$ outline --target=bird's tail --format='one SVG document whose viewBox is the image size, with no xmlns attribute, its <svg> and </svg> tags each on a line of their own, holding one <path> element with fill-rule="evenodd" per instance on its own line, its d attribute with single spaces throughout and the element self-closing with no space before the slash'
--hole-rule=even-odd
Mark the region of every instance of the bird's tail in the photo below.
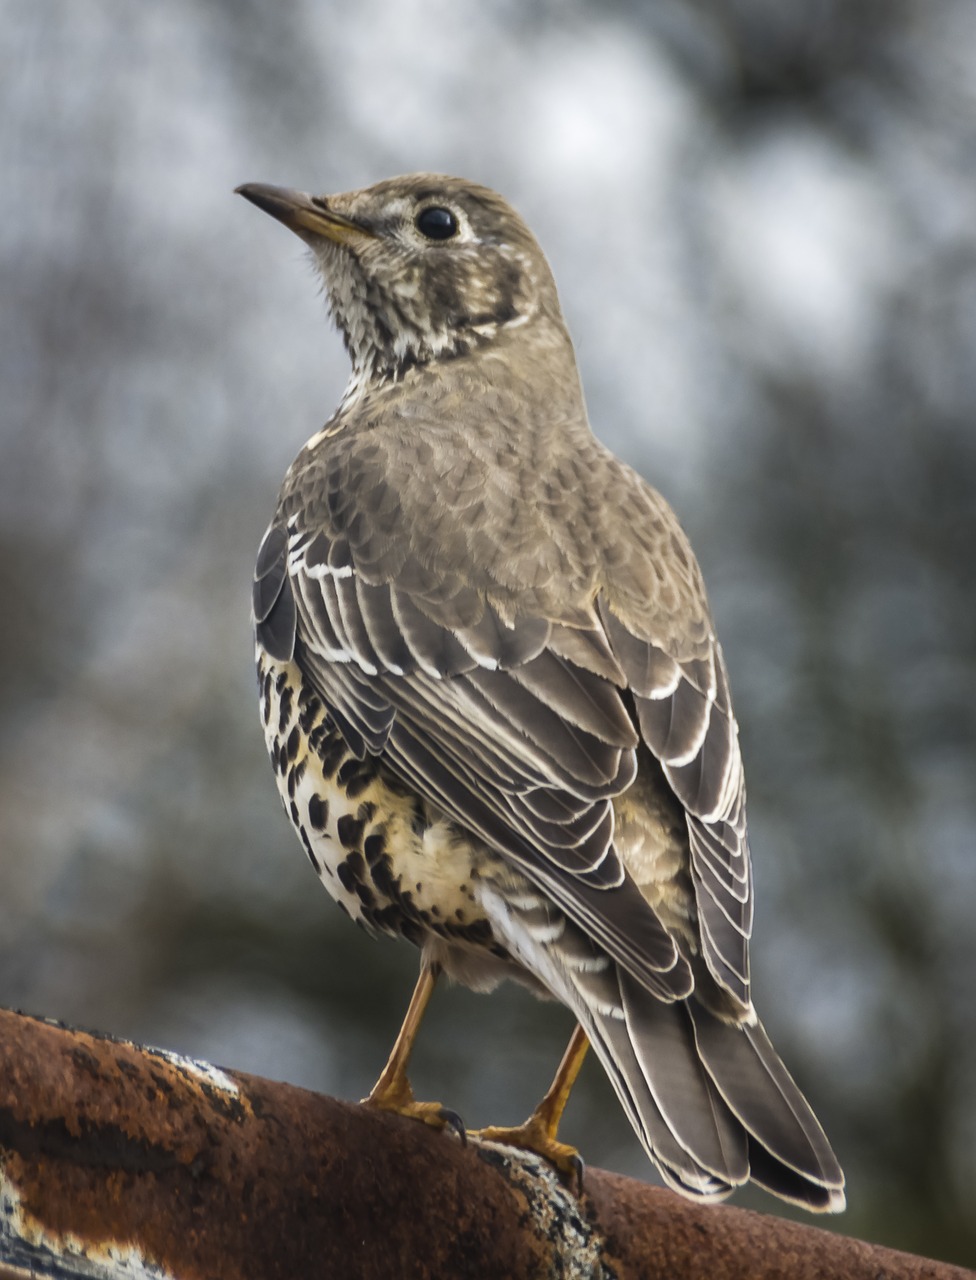
<svg viewBox="0 0 976 1280">
<path fill-rule="evenodd" d="M 694 996 L 667 1004 L 643 988 L 631 975 L 614 964 L 602 973 L 598 999 L 585 991 L 595 974 L 580 975 L 573 983 L 577 999 L 571 1002 L 637 1133 L 667 1183 L 684 1194 L 707 1200 L 721 1200 L 749 1179 L 785 1200 L 814 1211 L 837 1212 L 844 1208 L 844 1176 L 817 1119 L 774 1050 L 760 1023 L 737 1025 L 717 1018 Z"/>
<path fill-rule="evenodd" d="M 714 1202 L 751 1180 L 779 1197 L 813 1211 L 838 1212 L 844 1208 L 844 1176 L 816 1117 L 774 1050 L 759 1021 L 737 1024 L 714 1015 L 696 995 L 668 1002 L 650 991 L 544 899 L 527 895 L 515 910 L 512 895 L 504 898 L 482 884 L 483 900 L 495 927 L 515 957 L 575 1013 L 607 1073 L 636 1133 L 668 1185 L 686 1195 Z"/>
</svg>

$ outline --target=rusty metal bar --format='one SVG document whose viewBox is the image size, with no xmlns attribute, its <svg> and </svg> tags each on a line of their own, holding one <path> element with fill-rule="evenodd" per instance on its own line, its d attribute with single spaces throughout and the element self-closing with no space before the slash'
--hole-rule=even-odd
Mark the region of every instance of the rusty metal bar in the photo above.
<svg viewBox="0 0 976 1280">
<path fill-rule="evenodd" d="M 0 1279 L 99 1280 L 268 1280 L 312 1276 L 471 1278 L 547 1276 L 732 1280 L 842 1276 L 850 1280 L 961 1280 L 972 1273 L 748 1211 L 694 1205 L 670 1193 L 597 1170 L 589 1171 L 583 1201 L 575 1200 L 540 1161 L 490 1144 L 462 1144 L 448 1134 L 292 1087 L 0 1010 Z"/>
</svg>

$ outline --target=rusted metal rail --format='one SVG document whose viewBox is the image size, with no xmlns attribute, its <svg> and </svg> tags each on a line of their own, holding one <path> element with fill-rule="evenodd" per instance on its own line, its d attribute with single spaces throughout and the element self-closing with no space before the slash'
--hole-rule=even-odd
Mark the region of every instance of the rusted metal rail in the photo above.
<svg viewBox="0 0 976 1280">
<path fill-rule="evenodd" d="M 849 1280 L 962 1280 L 970 1272 L 735 1208 L 695 1206 L 666 1191 L 592 1169 L 581 1202 L 568 1193 L 541 1162 L 508 1149 L 471 1142 L 466 1148 L 448 1134 L 292 1087 L 0 1010 L 0 1279 L 100 1280 L 271 1280 L 302 1277 L 552 1277 L 693 1280 L 841 1277 Z"/>
</svg>

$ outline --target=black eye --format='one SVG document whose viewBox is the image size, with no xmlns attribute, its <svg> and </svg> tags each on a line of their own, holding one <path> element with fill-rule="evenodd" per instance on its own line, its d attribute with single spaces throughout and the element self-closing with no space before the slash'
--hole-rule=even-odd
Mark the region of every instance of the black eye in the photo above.
<svg viewBox="0 0 976 1280">
<path fill-rule="evenodd" d="M 416 216 L 415 223 L 418 230 L 428 239 L 438 241 L 448 240 L 458 232 L 458 222 L 456 216 L 447 208 L 436 206 L 430 206 L 421 210 Z"/>
</svg>

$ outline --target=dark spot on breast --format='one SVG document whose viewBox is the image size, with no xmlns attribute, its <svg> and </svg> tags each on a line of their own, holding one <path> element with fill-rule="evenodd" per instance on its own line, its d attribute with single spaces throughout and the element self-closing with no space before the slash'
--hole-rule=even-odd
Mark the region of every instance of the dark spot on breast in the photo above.
<svg viewBox="0 0 976 1280">
<path fill-rule="evenodd" d="M 279 732 L 283 733 L 290 720 L 291 716 L 293 701 L 293 688 L 289 685 L 284 690 L 281 696 L 279 712 Z"/>
<path fill-rule="evenodd" d="M 368 755 L 361 761 L 354 756 L 350 756 L 339 769 L 337 776 L 337 782 L 344 788 L 349 799 L 356 799 L 372 782 L 376 773 L 376 759 Z"/>
<path fill-rule="evenodd" d="M 310 736 L 310 743 L 318 756 L 324 773 L 327 778 L 333 776 L 347 754 L 347 747 L 341 736 L 331 723 L 327 722 L 313 730 Z"/>
<path fill-rule="evenodd" d="M 368 864 L 371 869 L 380 858 L 384 856 L 386 845 L 385 832 L 375 832 L 366 837 L 362 848 Z"/>
<path fill-rule="evenodd" d="M 299 825 L 298 830 L 307 855 L 312 866 L 316 873 L 321 876 L 322 872 L 322 867 L 317 856 L 314 851 L 307 833 L 304 827 Z"/>
<path fill-rule="evenodd" d="M 353 851 L 344 861 L 340 863 L 337 869 L 337 877 L 344 888 L 351 893 L 356 893 L 358 884 L 362 882 L 365 866 L 362 856 L 358 851 Z"/>
<path fill-rule="evenodd" d="M 371 910 L 376 904 L 375 897 L 368 885 L 363 881 L 359 881 L 354 885 L 354 890 L 363 906 L 364 910 Z"/>
<path fill-rule="evenodd" d="M 393 899 L 399 899 L 399 881 L 394 878 L 392 871 L 392 863 L 389 855 L 385 853 L 374 862 L 370 864 L 370 871 L 374 884 L 378 890 L 388 898 Z"/>
<path fill-rule="evenodd" d="M 311 797 L 308 803 L 308 814 L 310 823 L 315 830 L 322 831 L 326 828 L 329 818 L 329 808 L 328 801 L 323 797 L 316 794 Z"/>
<path fill-rule="evenodd" d="M 288 682 L 288 676 L 286 672 L 282 671 L 277 675 L 275 682 L 275 688 L 276 692 L 280 697 Z"/>
<path fill-rule="evenodd" d="M 301 733 L 297 725 L 292 728 L 287 740 L 287 755 L 289 762 L 294 761 L 297 757 L 302 738 Z"/>
<path fill-rule="evenodd" d="M 312 697 L 307 700 L 304 706 L 301 706 L 301 696 L 300 694 L 299 703 L 301 708 L 298 720 L 298 724 L 303 733 L 309 734 L 316 719 L 321 709 L 321 705 L 317 698 Z"/>
<path fill-rule="evenodd" d="M 340 842 L 344 848 L 351 849 L 358 848 L 362 840 L 364 824 L 349 814 L 345 814 L 337 821 L 337 831 Z"/>
</svg>

